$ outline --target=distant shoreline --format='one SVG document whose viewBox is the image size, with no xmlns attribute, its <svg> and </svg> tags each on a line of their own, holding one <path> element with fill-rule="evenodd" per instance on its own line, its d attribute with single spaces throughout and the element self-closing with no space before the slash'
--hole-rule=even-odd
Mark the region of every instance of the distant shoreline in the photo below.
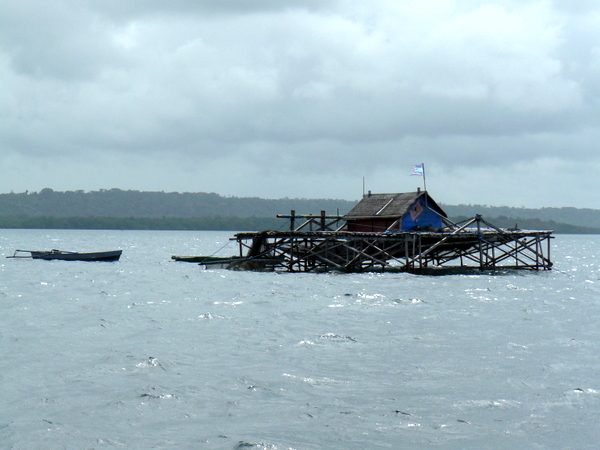
<svg viewBox="0 0 600 450">
<path fill-rule="evenodd" d="M 141 217 L 70 217 L 36 216 L 30 217 L 0 216 L 0 229 L 62 229 L 85 230 L 139 230 L 206 231 L 247 231 L 278 230 L 287 225 L 284 220 L 275 218 L 215 217 L 165 217 L 161 218 Z M 485 217 L 488 221 L 501 228 L 517 227 L 522 229 L 537 230 L 552 230 L 558 234 L 600 234 L 600 229 L 553 222 L 543 221 L 536 219 L 528 219 L 504 217 Z M 453 222 L 460 222 L 467 217 L 449 217 Z"/>
<path fill-rule="evenodd" d="M 81 191 L 60 192 L 47 188 L 39 192 L 0 194 L 0 228 L 49 229 L 113 229 L 168 230 L 239 230 L 258 231 L 266 229 L 279 229 L 286 224 L 275 216 L 279 214 L 286 214 L 293 210 L 298 214 L 319 214 L 322 210 L 329 214 L 345 215 L 357 202 L 337 199 L 266 199 L 250 197 L 225 197 L 215 193 L 205 193 L 147 192 L 115 189 L 85 192 Z M 494 225 L 504 228 L 518 228 L 536 230 L 550 230 L 562 234 L 600 234 L 600 210 L 571 208 L 536 208 L 495 207 L 484 205 L 447 205 L 440 203 L 441 207 L 454 222 L 480 214 Z"/>
</svg>

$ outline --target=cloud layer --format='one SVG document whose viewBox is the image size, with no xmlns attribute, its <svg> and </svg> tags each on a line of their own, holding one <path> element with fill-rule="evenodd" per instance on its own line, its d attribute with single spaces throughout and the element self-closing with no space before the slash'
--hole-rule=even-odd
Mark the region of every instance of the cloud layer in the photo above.
<svg viewBox="0 0 600 450">
<path fill-rule="evenodd" d="M 119 188 L 147 190 L 208 191 L 237 196 L 359 198 L 363 176 L 372 191 L 412 191 L 422 181 L 408 176 L 412 164 L 426 162 L 428 191 L 442 203 L 480 203 L 517 206 L 575 206 L 599 208 L 597 172 L 600 164 L 596 143 L 599 136 L 600 6 L 593 2 L 509 1 L 310 1 L 283 2 L 277 1 L 168 1 L 125 2 L 112 0 L 38 2 L 30 0 L 11 0 L 0 3 L 0 147 L 1 191 Z"/>
</svg>

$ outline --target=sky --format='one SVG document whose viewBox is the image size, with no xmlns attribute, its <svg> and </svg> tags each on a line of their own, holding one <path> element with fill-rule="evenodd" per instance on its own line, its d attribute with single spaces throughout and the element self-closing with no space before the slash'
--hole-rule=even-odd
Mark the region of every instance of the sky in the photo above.
<svg viewBox="0 0 600 450">
<path fill-rule="evenodd" d="M 368 0 L 52 0 L 2 0 L 0 10 L 0 193 L 35 191 L 50 188 L 57 191 L 113 189 L 176 192 L 213 192 L 226 196 L 274 198 L 333 198 L 357 200 L 368 190 L 378 193 L 405 192 L 425 188 L 438 203 L 542 208 L 570 206 L 600 209 L 600 4 L 595 0 Z M 425 178 L 410 175 L 413 165 L 425 163 Z"/>
</svg>

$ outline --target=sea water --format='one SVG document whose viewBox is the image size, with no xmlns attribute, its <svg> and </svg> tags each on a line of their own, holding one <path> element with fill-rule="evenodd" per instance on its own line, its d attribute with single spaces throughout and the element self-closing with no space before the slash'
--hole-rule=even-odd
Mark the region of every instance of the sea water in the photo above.
<svg viewBox="0 0 600 450">
<path fill-rule="evenodd" d="M 462 275 L 258 273 L 203 269 L 196 264 L 171 261 L 171 255 L 235 254 L 237 249 L 222 232 L 13 230 L 0 230 L 0 449 L 206 448 L 232 449 L 531 448 L 597 448 L 600 435 L 600 239 L 596 236 L 555 236 L 550 254 L 555 264 L 552 271 Z M 120 262 L 100 263 L 6 259 L 16 248 L 85 251 L 124 249 Z"/>
</svg>

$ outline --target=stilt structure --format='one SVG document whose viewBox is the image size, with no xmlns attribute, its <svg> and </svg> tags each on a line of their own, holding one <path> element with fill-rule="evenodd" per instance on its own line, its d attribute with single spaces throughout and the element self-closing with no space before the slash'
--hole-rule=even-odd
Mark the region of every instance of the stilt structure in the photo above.
<svg viewBox="0 0 600 450">
<path fill-rule="evenodd" d="M 296 215 L 295 211 L 278 217 L 288 220 L 289 228 L 284 231 L 245 232 L 236 234 L 232 239 L 238 242 L 239 255 L 231 258 L 225 267 L 236 270 L 271 270 L 291 272 L 323 272 L 332 271 L 345 272 L 390 271 L 418 273 L 467 269 L 488 270 L 526 269 L 535 270 L 551 270 L 550 254 L 552 231 L 537 231 L 516 229 L 501 229 L 484 220 L 480 215 L 459 223 L 453 223 L 425 191 L 405 194 L 368 194 L 345 216 L 331 216 L 322 211 L 320 215 Z"/>
<path fill-rule="evenodd" d="M 247 255 L 228 264 L 229 269 L 246 270 L 275 270 L 291 272 L 319 272 L 334 271 L 345 272 L 390 271 L 425 273 L 443 269 L 477 269 L 481 270 L 514 269 L 549 270 L 553 266 L 550 257 L 550 241 L 553 231 L 507 230 L 497 228 L 478 216 L 442 231 L 374 232 L 352 232 L 331 228 L 305 229 L 306 225 L 315 224 L 315 216 L 296 216 L 292 214 L 290 220 L 301 218 L 306 220 L 300 227 L 286 231 L 272 231 L 237 233 L 234 238 L 239 244 L 240 255 Z M 323 216 L 330 225 L 337 224 L 333 216 Z"/>
</svg>

